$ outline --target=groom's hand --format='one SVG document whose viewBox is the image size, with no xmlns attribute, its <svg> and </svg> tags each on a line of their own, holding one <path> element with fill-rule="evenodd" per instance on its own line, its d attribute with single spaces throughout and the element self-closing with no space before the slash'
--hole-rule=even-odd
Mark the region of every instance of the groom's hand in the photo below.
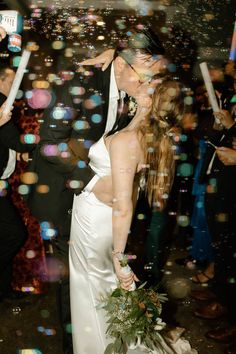
<svg viewBox="0 0 236 354">
<path fill-rule="evenodd" d="M 141 84 L 140 85 L 135 96 L 135 97 L 138 107 L 140 107 L 144 113 L 148 113 L 151 108 L 152 104 L 152 96 L 158 83 L 158 80 L 154 80 L 149 83 L 150 82 L 145 82 Z"/>
</svg>

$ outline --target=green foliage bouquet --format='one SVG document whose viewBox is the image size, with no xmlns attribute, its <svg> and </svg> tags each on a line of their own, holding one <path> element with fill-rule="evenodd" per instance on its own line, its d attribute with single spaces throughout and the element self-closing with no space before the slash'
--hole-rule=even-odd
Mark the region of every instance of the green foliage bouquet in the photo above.
<svg viewBox="0 0 236 354">
<path fill-rule="evenodd" d="M 146 289 L 144 284 L 132 291 L 128 291 L 121 288 L 117 288 L 110 294 L 102 299 L 102 306 L 105 310 L 108 318 L 108 327 L 106 332 L 108 337 L 113 339 L 114 341 L 107 346 L 104 354 L 122 354 L 126 352 L 127 348 L 140 342 L 151 350 L 154 350 L 155 344 L 161 343 L 163 339 L 159 331 L 161 331 L 165 326 L 160 317 L 162 309 L 162 302 L 166 301 L 167 299 L 164 294 L 158 294 L 155 289 L 150 288 Z"/>
</svg>

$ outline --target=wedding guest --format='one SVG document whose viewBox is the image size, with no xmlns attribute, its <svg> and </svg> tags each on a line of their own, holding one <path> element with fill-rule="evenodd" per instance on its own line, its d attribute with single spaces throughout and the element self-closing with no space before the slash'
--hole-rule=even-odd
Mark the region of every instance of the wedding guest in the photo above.
<svg viewBox="0 0 236 354">
<path fill-rule="evenodd" d="M 235 338 L 236 332 L 236 305 L 235 301 L 236 291 L 235 273 L 236 265 L 235 251 L 236 247 L 236 221 L 235 217 L 236 209 L 236 187 L 235 183 L 236 175 L 236 165 L 232 163 L 231 159 L 235 151 L 231 149 L 232 143 L 232 139 L 236 137 L 236 124 L 228 110 L 220 110 L 220 112 L 215 114 L 225 129 L 221 131 L 221 136 L 213 144 L 217 147 L 209 146 L 208 151 L 202 171 L 202 178 L 206 181 L 207 185 L 206 202 L 206 211 L 209 229 L 212 237 L 215 259 L 215 273 L 213 287 L 212 285 L 213 294 L 208 292 L 204 299 L 212 299 L 213 295 L 218 298 L 209 304 L 195 311 L 196 316 L 207 319 L 213 319 L 218 318 L 228 312 L 228 317 L 231 323 L 227 327 L 209 331 L 206 336 L 220 342 L 230 342 Z M 228 353 L 234 353 L 236 348 L 234 344 L 234 349 L 229 349 Z M 225 150 L 230 154 L 226 158 Z"/>
<path fill-rule="evenodd" d="M 5 124 L 0 127 L 0 209 L 0 241 L 1 245 L 0 250 L 0 300 L 7 298 L 12 298 L 21 296 L 22 295 L 15 292 L 13 292 L 11 284 L 12 276 L 12 266 L 14 257 L 26 240 L 27 234 L 25 226 L 18 212 L 12 203 L 10 195 L 11 193 L 8 181 L 9 176 L 11 175 L 15 168 L 16 158 L 16 152 L 24 153 L 32 150 L 33 146 L 21 143 L 20 134 L 12 120 L 6 122 L 9 118 L 10 115 L 3 115 L 4 116 L 0 120 L 3 119 Z M 15 76 L 15 72 L 7 66 L 2 65 L 0 69 L 0 106 L 4 103 L 9 93 Z"/>
</svg>

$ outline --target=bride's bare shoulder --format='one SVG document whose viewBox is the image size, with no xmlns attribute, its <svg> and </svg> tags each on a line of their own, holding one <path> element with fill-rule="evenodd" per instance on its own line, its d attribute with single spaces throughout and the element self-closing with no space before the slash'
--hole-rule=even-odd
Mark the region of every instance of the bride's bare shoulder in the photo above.
<svg viewBox="0 0 236 354">
<path fill-rule="evenodd" d="M 138 137 L 138 135 L 136 131 L 123 130 L 115 134 L 112 138 L 110 144 L 110 148 L 123 148 L 121 149 L 127 148 L 131 148 L 136 149 L 134 148 L 139 148 L 140 144 Z"/>
</svg>

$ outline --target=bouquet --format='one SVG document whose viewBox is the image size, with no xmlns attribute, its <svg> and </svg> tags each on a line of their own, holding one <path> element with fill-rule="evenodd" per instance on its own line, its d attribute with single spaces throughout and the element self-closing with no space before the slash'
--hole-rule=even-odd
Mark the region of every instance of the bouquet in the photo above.
<svg viewBox="0 0 236 354">
<path fill-rule="evenodd" d="M 145 288 L 145 283 L 139 287 L 132 291 L 125 290 L 119 287 L 102 299 L 102 306 L 105 311 L 108 318 L 108 327 L 106 333 L 108 337 L 113 339 L 113 342 L 108 345 L 104 353 L 105 354 L 121 354 L 125 353 L 128 347 L 134 346 L 138 343 L 141 343 L 151 350 L 155 349 L 155 343 L 160 343 L 164 340 L 159 332 L 165 327 L 165 325 L 160 316 L 162 309 L 162 302 L 167 300 L 165 294 L 158 294 L 154 288 Z M 120 262 L 123 267 L 127 267 L 128 257 L 124 256 Z"/>
</svg>

